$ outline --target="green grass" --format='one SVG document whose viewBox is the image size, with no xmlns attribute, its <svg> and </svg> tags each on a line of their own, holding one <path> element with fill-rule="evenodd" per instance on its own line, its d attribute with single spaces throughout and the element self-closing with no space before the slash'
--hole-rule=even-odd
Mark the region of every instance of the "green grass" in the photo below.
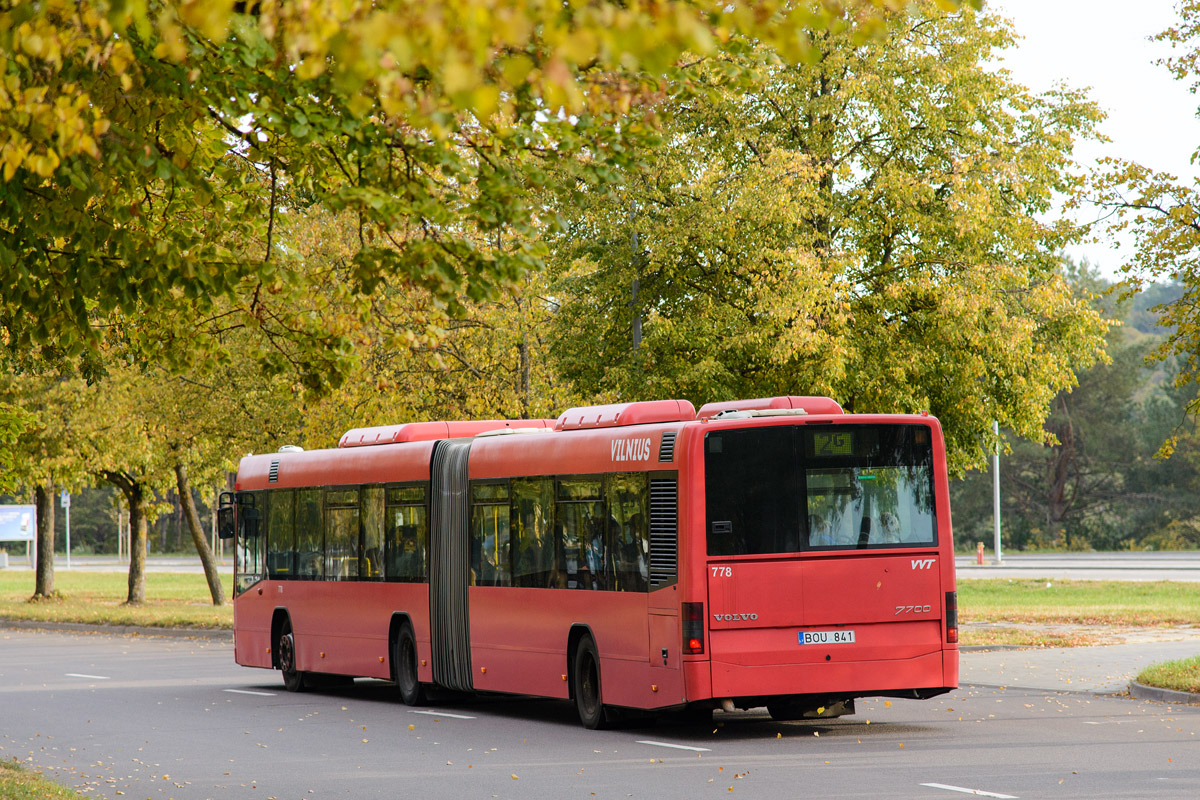
<svg viewBox="0 0 1200 800">
<path fill-rule="evenodd" d="M 213 607 L 204 575 L 150 572 L 145 577 L 145 603 L 134 607 L 123 604 L 128 592 L 127 573 L 98 573 L 56 570 L 54 582 L 56 594 L 54 598 L 30 602 L 36 583 L 32 570 L 10 569 L 0 571 L 0 617 L 11 619 L 155 627 L 232 628 L 232 608 L 228 603 L 232 596 L 232 577 L 227 575 L 222 576 L 227 602 L 224 607 Z"/>
<path fill-rule="evenodd" d="M 7 800 L 78 800 L 78 795 L 74 792 L 22 767 L 18 762 L 0 760 L 0 798 Z"/>
<path fill-rule="evenodd" d="M 1087 581 L 994 579 L 990 580 L 959 580 L 958 585 L 959 622 L 963 623 L 982 622 L 1033 623 L 1141 626 L 1200 625 L 1200 584 L 1180 582 Z"/>
<path fill-rule="evenodd" d="M 1143 685 L 1184 692 L 1200 694 L 1200 655 L 1186 659 L 1159 663 L 1151 666 L 1144 670 L 1137 676 L 1136 681 Z"/>
</svg>

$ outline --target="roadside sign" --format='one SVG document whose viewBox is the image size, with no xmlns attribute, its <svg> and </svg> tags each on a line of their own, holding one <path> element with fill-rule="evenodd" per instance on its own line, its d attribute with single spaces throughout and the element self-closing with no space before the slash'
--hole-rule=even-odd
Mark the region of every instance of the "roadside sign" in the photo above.
<svg viewBox="0 0 1200 800">
<path fill-rule="evenodd" d="M 33 541 L 35 536 L 36 507 L 31 505 L 17 505 L 15 506 L 0 506 L 0 541 Z"/>
<path fill-rule="evenodd" d="M 66 508 L 70 508 L 70 495 L 68 491 L 64 490 L 61 493 L 60 499 L 61 507 Z"/>
</svg>

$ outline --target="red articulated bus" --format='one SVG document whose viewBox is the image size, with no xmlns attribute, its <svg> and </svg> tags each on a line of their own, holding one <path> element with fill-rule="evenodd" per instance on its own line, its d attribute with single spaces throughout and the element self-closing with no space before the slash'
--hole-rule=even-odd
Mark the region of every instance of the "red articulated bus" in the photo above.
<svg viewBox="0 0 1200 800">
<path fill-rule="evenodd" d="M 952 690 L 958 681 L 956 589 L 944 445 L 940 424 L 928 415 L 848 415 L 829 397 L 780 397 L 708 404 L 697 413 L 688 401 L 655 401 L 569 409 L 556 420 L 417 423 L 349 431 L 335 449 L 304 452 L 295 447 L 242 459 L 234 492 L 222 496 L 221 536 L 236 537 L 235 657 L 238 664 L 281 670 L 286 688 L 297 691 L 329 675 L 394 680 L 404 703 L 421 704 L 431 686 L 466 692 L 511 693 L 573 700 L 584 725 L 594 729 L 626 713 L 766 707 L 775 719 L 840 716 L 862 696 L 926 698 Z"/>
</svg>

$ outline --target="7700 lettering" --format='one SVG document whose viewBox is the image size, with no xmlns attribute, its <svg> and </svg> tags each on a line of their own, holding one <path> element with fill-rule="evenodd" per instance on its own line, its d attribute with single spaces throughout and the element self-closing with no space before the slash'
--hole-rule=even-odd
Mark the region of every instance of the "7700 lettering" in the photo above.
<svg viewBox="0 0 1200 800">
<path fill-rule="evenodd" d="M 931 613 L 931 605 L 900 605 L 895 607 L 896 609 L 894 615 L 899 615 L 907 613 L 914 613 L 918 614 L 927 613 Z"/>
</svg>

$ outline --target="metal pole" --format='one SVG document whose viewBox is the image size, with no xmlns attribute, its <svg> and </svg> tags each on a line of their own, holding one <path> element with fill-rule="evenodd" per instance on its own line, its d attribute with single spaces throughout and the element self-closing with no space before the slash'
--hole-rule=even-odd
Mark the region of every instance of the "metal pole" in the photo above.
<svg viewBox="0 0 1200 800">
<path fill-rule="evenodd" d="M 993 512 L 994 534 L 994 546 L 996 563 L 1000 564 L 1002 560 L 1001 543 L 1000 498 L 999 465 L 999 442 L 998 421 L 993 421 L 993 431 L 995 439 L 995 447 L 992 460 L 993 486 Z"/>
<path fill-rule="evenodd" d="M 65 531 L 66 553 L 66 568 L 71 570 L 71 551 L 70 528 L 70 501 L 68 494 L 65 509 Z"/>
</svg>

